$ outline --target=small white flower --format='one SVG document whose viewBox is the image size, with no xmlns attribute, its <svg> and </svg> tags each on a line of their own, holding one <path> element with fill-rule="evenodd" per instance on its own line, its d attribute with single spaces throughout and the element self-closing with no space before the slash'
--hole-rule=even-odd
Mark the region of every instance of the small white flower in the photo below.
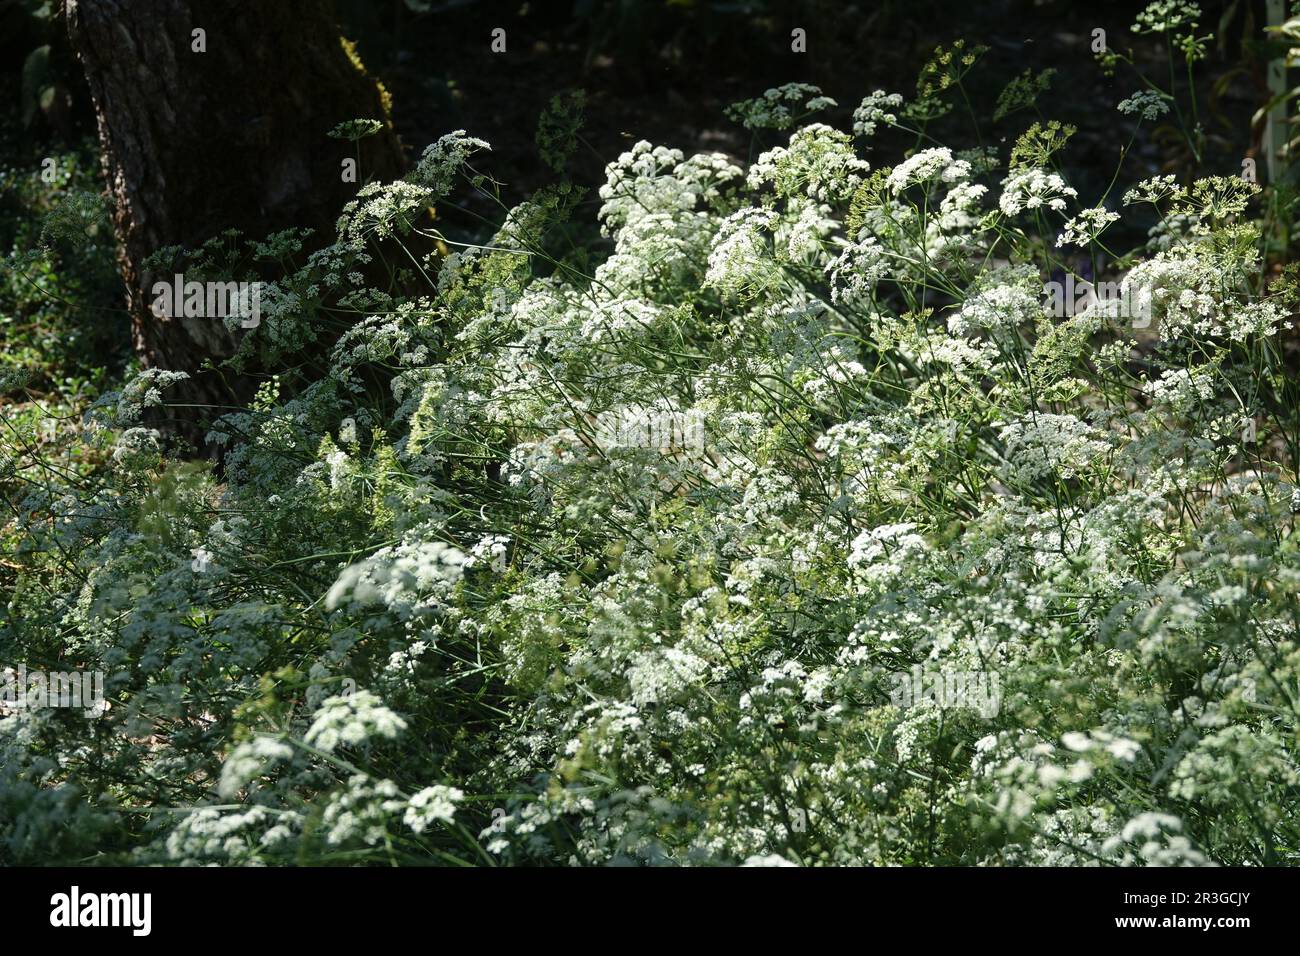
<svg viewBox="0 0 1300 956">
<path fill-rule="evenodd" d="M 377 696 L 367 690 L 359 690 L 354 693 L 327 698 L 322 704 L 305 736 L 306 743 L 322 751 L 331 752 L 341 746 L 360 746 L 374 739 L 396 739 L 407 726 L 406 721 L 384 705 Z"/>
<path fill-rule="evenodd" d="M 1119 220 L 1120 216 L 1101 207 L 1095 207 L 1083 210 L 1067 222 L 1063 233 L 1058 237 L 1057 246 L 1076 245 L 1085 248 L 1103 232 L 1109 224 Z"/>
<path fill-rule="evenodd" d="M 1143 120 L 1154 120 L 1169 112 L 1169 103 L 1167 98 L 1162 94 L 1152 90 L 1145 90 L 1136 92 L 1118 104 L 1118 110 L 1127 115 L 1140 114 Z"/>
<path fill-rule="evenodd" d="M 457 803 L 463 799 L 464 795 L 460 789 L 443 785 L 435 785 L 420 790 L 409 799 L 403 818 L 404 823 L 417 833 L 425 831 L 435 820 L 450 824 L 453 819 Z"/>
</svg>

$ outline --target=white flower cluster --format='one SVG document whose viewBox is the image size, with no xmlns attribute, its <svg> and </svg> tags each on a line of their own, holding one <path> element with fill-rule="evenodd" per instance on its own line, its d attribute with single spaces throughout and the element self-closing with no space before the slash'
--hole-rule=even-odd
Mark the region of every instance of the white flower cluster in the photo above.
<svg viewBox="0 0 1300 956">
<path fill-rule="evenodd" d="M 749 165 L 638 142 L 607 167 L 596 220 L 563 234 L 604 236 L 560 252 L 553 226 L 590 213 L 571 189 L 545 189 L 449 254 L 412 255 L 428 287 L 370 280 L 359 242 L 401 242 L 426 203 L 457 185 L 484 144 L 458 132 L 429 147 L 410 181 L 363 192 L 341 221 L 339 241 L 280 282 L 274 338 L 286 350 L 336 305 L 362 317 L 333 346 L 324 375 L 298 370 L 213 426 L 228 437 L 222 471 L 166 458 L 166 444 L 123 421 L 166 399 L 167 373 L 145 372 L 99 406 L 107 423 L 72 469 L 5 452 L 4 474 L 24 488 L 12 514 L 13 557 L 33 569 L 0 617 L 0 637 L 52 661 L 69 652 L 109 674 L 110 709 L 89 730 L 38 709 L 0 719 L 0 859 L 84 860 L 128 846 L 131 861 L 168 864 L 429 863 L 855 865 L 1300 864 L 1288 827 L 1300 810 L 1296 706 L 1285 677 L 1300 668 L 1294 396 L 1277 333 L 1297 309 L 1292 281 L 1262 282 L 1261 230 L 1245 216 L 1251 191 L 1224 179 L 1150 179 L 1128 195 L 1172 213 L 1156 249 L 1123 250 L 1115 212 L 1077 199 L 1030 133 L 1014 152 L 926 147 L 873 174 L 846 133 L 799 119 L 824 103 L 815 89 L 792 85 L 743 106 L 743 122 L 790 131 Z M 1058 243 L 1090 247 L 1106 229 L 1106 262 L 1133 262 L 1119 287 L 1159 328 L 1094 309 L 1054 319 L 1042 300 Z M 902 98 L 877 92 L 854 115 L 860 137 L 896 121 Z M 150 799 L 170 809 L 145 828 L 134 811 Z"/>
<path fill-rule="evenodd" d="M 999 431 L 999 438 L 1005 445 L 1008 476 L 1018 484 L 1033 482 L 1049 477 L 1073 478 L 1091 466 L 1109 450 L 1110 446 L 1097 430 L 1073 415 L 1039 413 L 1005 425 Z"/>
<path fill-rule="evenodd" d="M 188 373 L 154 368 L 144 369 L 118 392 L 109 392 L 97 401 L 87 414 L 88 419 L 113 427 L 127 427 L 137 424 L 145 409 L 159 407 L 164 404 L 163 392 L 168 386 L 189 378 Z"/>
<path fill-rule="evenodd" d="M 950 184 L 964 181 L 971 176 L 971 164 L 967 161 L 954 159 L 950 150 L 944 147 L 936 147 L 918 152 L 893 169 L 888 178 L 889 185 L 895 190 L 901 190 L 910 186 L 939 181 Z"/>
<path fill-rule="evenodd" d="M 1211 399 L 1215 393 L 1213 369 L 1171 369 L 1163 371 L 1159 378 L 1148 381 L 1142 388 L 1143 393 L 1150 397 L 1153 403 L 1165 406 L 1175 412 L 1183 412 L 1201 402 Z"/>
<path fill-rule="evenodd" d="M 418 834 L 436 822 L 450 823 L 454 817 L 457 805 L 464 797 L 463 791 L 457 788 L 444 785 L 436 785 L 422 789 L 413 795 L 407 803 L 403 816 L 403 822 Z"/>
<path fill-rule="evenodd" d="M 971 296 L 964 304 L 959 311 L 948 318 L 948 328 L 951 334 L 958 336 L 969 336 L 980 330 L 1011 332 L 1034 322 L 1044 312 L 1041 300 L 1020 284 L 1000 284 Z"/>
<path fill-rule="evenodd" d="M 722 222 L 708 257 L 708 265 L 705 281 L 725 296 L 736 297 L 752 296 L 763 291 L 780 280 L 779 266 L 770 250 L 767 236 L 776 225 L 778 217 L 772 210 L 750 207 L 737 212 Z"/>
<path fill-rule="evenodd" d="M 416 542 L 381 549 L 369 558 L 344 568 L 325 597 L 325 607 L 331 611 L 345 604 L 356 605 L 381 604 L 405 617 L 437 607 L 446 596 L 451 586 L 460 579 L 467 558 L 461 551 L 442 542 Z"/>
<path fill-rule="evenodd" d="M 879 124 L 893 125 L 897 123 L 897 113 L 904 104 L 904 98 L 899 94 L 889 94 L 882 90 L 876 90 L 862 101 L 853 113 L 853 131 L 855 135 L 864 138 L 873 136 Z"/>
<path fill-rule="evenodd" d="M 861 241 L 847 245 L 842 253 L 827 268 L 834 304 L 849 303 L 861 306 L 867 303 L 879 282 L 889 275 L 889 260 L 885 250 L 877 240 L 870 237 Z"/>
<path fill-rule="evenodd" d="M 1059 174 L 1042 169 L 1030 167 L 1013 172 L 1002 182 L 1003 191 L 999 199 L 999 208 L 1008 217 L 1019 215 L 1023 212 L 1049 209 L 1062 213 L 1067 207 L 1066 198 L 1077 198 L 1077 191 L 1067 185 Z"/>
<path fill-rule="evenodd" d="M 354 693 L 334 696 L 323 701 L 304 738 L 308 744 L 326 752 L 331 752 L 340 747 L 352 747 L 364 745 L 375 739 L 396 739 L 408 725 L 402 718 L 385 706 L 379 698 L 369 691 L 360 690 Z"/>
<path fill-rule="evenodd" d="M 1057 246 L 1075 245 L 1086 248 L 1112 223 L 1120 219 L 1119 215 L 1101 207 L 1093 207 L 1082 211 L 1066 222 L 1064 231 L 1057 240 Z"/>
<path fill-rule="evenodd" d="M 411 176 L 411 181 L 426 190 L 430 202 L 436 202 L 451 192 L 457 176 L 461 174 L 468 158 L 478 152 L 490 150 L 489 144 L 483 140 L 468 136 L 463 129 L 445 135 L 425 149 Z"/>
<path fill-rule="evenodd" d="M 1118 110 L 1122 113 L 1129 115 L 1137 114 L 1147 121 L 1155 120 L 1169 112 L 1169 104 L 1165 95 L 1153 90 L 1144 90 L 1136 92 L 1131 96 L 1118 104 Z"/>
<path fill-rule="evenodd" d="M 802 83 L 790 83 L 779 87 L 768 89 L 761 97 L 732 104 L 726 111 L 728 117 L 743 124 L 745 128 L 752 130 L 767 129 L 782 130 L 790 128 L 799 120 L 817 111 L 836 106 L 836 101 L 823 95 L 818 87 Z"/>
<path fill-rule="evenodd" d="M 823 124 L 812 124 L 795 131 L 786 147 L 777 147 L 761 154 L 751 168 L 746 181 L 749 188 L 756 191 L 768 184 L 774 185 L 778 194 L 785 197 L 798 196 L 817 202 L 832 203 L 843 202 L 851 196 L 871 167 L 866 161 L 858 158 L 847 135 Z"/>
</svg>

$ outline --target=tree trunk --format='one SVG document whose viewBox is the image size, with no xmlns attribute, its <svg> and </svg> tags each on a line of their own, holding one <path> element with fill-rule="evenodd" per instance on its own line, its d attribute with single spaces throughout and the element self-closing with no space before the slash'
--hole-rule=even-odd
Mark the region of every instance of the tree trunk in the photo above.
<svg viewBox="0 0 1300 956">
<path fill-rule="evenodd" d="M 387 116 L 385 93 L 366 73 L 335 27 L 330 7 L 323 0 L 66 0 L 69 37 L 84 66 L 96 110 L 107 181 L 114 200 L 120 266 L 128 290 L 135 346 L 145 366 L 189 372 L 191 379 L 168 390 L 168 401 L 223 407 L 247 398 L 249 385 L 201 367 L 233 354 L 237 342 L 219 318 L 158 317 L 151 310 L 153 284 L 173 277 L 152 275 L 143 261 L 164 246 L 194 247 L 226 230 L 237 229 L 250 239 L 293 226 L 314 227 L 323 244 L 330 240 L 340 208 L 366 180 L 396 178 L 404 168 L 400 147 Z M 355 144 L 326 136 L 338 123 L 357 118 L 382 119 L 386 129 L 362 141 L 356 182 L 344 182 L 343 161 L 356 155 Z M 181 432 L 191 439 L 201 433 L 202 409 L 181 415 Z"/>
</svg>

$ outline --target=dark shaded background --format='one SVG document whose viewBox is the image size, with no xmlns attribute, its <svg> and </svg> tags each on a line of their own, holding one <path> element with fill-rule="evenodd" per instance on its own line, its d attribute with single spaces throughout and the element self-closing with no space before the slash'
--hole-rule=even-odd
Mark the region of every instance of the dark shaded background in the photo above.
<svg viewBox="0 0 1300 956">
<path fill-rule="evenodd" d="M 335 0 L 343 31 L 357 42 L 367 65 L 392 91 L 398 130 L 414 152 L 450 129 L 463 128 L 494 143 L 496 173 L 523 191 L 546 178 L 532 143 L 538 115 L 556 91 L 581 87 L 589 94 L 587 138 L 599 155 L 579 169 L 592 174 L 636 137 L 690 149 L 749 150 L 748 135 L 722 116 L 725 105 L 790 80 L 814 83 L 841 102 L 843 118 L 873 88 L 912 93 L 917 72 L 935 45 L 961 36 L 992 48 L 971 80 L 977 107 L 988 120 L 1000 88 L 1025 68 L 1056 70 L 1050 116 L 1078 123 L 1103 150 L 1127 122 L 1113 111 L 1115 104 L 1139 86 L 1132 76 L 1103 77 L 1090 53 L 1091 30 L 1101 26 L 1115 49 L 1135 48 L 1161 81 L 1167 79 L 1164 50 L 1158 39 L 1133 37 L 1127 30 L 1145 2 L 1057 0 L 884 0 L 854 3 L 831 0 L 752 0 L 746 3 L 699 0 Z M 94 133 L 89 104 L 52 0 L 0 0 L 0 127 L 9 140 L 21 139 L 37 150 L 51 139 L 71 142 Z M 1262 67 L 1251 54 L 1262 34 L 1263 3 L 1234 0 L 1203 3 L 1202 32 L 1217 34 L 1208 72 L 1226 84 L 1217 93 L 1208 87 L 1210 122 L 1240 152 L 1249 115 L 1265 96 Z M 51 45 L 47 73 L 61 89 L 51 102 L 32 111 L 22 69 L 32 49 Z M 790 30 L 797 26 L 808 31 L 808 53 L 790 52 Z M 490 52 L 491 29 L 507 30 L 507 53 Z M 1013 137 L 1026 126 L 1026 113 L 1006 119 L 1002 132 Z"/>
<path fill-rule="evenodd" d="M 1077 164 L 1088 188 L 1087 173 L 1108 182 L 1119 148 L 1128 138 L 1132 120 L 1115 112 L 1116 104 L 1139 87 L 1138 79 L 1123 67 L 1114 79 L 1103 76 L 1090 51 L 1092 29 L 1104 28 L 1110 47 L 1134 50 L 1159 82 L 1167 80 L 1167 55 L 1161 40 L 1130 35 L 1129 27 L 1145 2 L 886 0 L 856 3 L 816 0 L 737 3 L 652 0 L 620 0 L 537 3 L 467 0 L 431 4 L 431 12 L 416 15 L 401 4 L 346 0 L 339 6 L 345 22 L 394 95 L 398 128 L 407 144 L 417 149 L 449 129 L 462 128 L 494 144 L 493 172 L 522 192 L 548 179 L 532 141 L 538 117 L 555 91 L 579 87 L 588 93 L 586 139 L 592 146 L 574 170 L 578 179 L 598 183 L 602 165 L 639 138 L 691 150 L 719 149 L 744 158 L 754 146 L 748 133 L 722 115 L 727 104 L 791 80 L 815 83 L 842 105 L 828 120 L 844 128 L 854 107 L 875 88 L 912 94 L 919 70 L 936 45 L 961 37 L 991 48 L 970 79 L 972 99 L 989 136 L 1014 140 L 1035 117 L 1023 112 L 992 124 L 993 105 L 1004 85 L 1026 68 L 1057 70 L 1043 114 L 1079 125 L 1081 131 L 1067 162 Z M 1239 172 L 1241 156 L 1252 147 L 1249 116 L 1266 98 L 1262 61 L 1255 56 L 1264 21 L 1262 4 L 1239 1 L 1203 4 L 1202 32 L 1217 34 L 1202 94 L 1209 131 L 1219 137 L 1206 160 L 1207 172 Z M 1151 142 L 1143 153 L 1152 170 L 1180 162 L 1175 148 Z M 489 53 L 490 30 L 498 25 L 507 31 L 508 54 Z M 789 33 L 796 25 L 808 31 L 808 53 L 792 53 Z M 954 139 L 967 144 L 972 137 L 966 115 L 952 115 Z"/>
<path fill-rule="evenodd" d="M 1104 28 L 1111 48 L 1134 51 L 1143 67 L 1167 85 L 1169 58 L 1161 38 L 1130 35 L 1129 27 L 1145 2 L 1044 0 L 885 0 L 853 3 L 830 0 L 551 0 L 334 0 L 343 33 L 355 41 L 367 66 L 392 93 L 395 122 L 412 161 L 431 140 L 458 128 L 492 142 L 494 153 L 484 164 L 503 185 L 503 199 L 511 204 L 556 176 L 540 159 L 535 140 L 538 118 L 555 92 L 581 88 L 588 96 L 584 143 L 568 172 L 579 184 L 598 186 L 604 165 L 639 138 L 688 150 L 722 150 L 743 160 L 778 141 L 772 133 L 755 138 L 723 115 L 727 104 L 792 80 L 816 84 L 841 104 L 823 119 L 847 129 L 852 109 L 873 89 L 914 93 L 917 73 L 936 45 L 961 37 L 991 48 L 969 79 L 970 93 L 985 139 L 1007 147 L 1037 116 L 1023 111 L 994 124 L 992 114 L 999 91 L 1024 69 L 1057 71 L 1050 92 L 1040 102 L 1043 117 L 1074 123 L 1081 129 L 1061 161 L 1083 197 L 1104 191 L 1134 124 L 1114 107 L 1141 85 L 1126 66 L 1106 78 L 1090 52 L 1092 29 Z M 82 148 L 94 156 L 94 125 L 89 99 L 54 0 L 0 0 L 0 167 L 31 170 L 51 151 Z M 1176 136 L 1150 128 L 1125 167 L 1125 180 L 1170 170 L 1185 175 L 1234 174 L 1259 145 L 1251 114 L 1267 99 L 1262 52 L 1263 0 L 1204 3 L 1201 33 L 1215 33 L 1209 61 L 1199 66 L 1202 116 L 1211 139 L 1203 162 L 1195 165 Z M 956 110 L 933 128 L 934 136 L 959 146 L 974 144 L 969 116 Z M 887 133 L 874 143 L 880 164 L 895 162 L 912 143 Z M 0 248 L 13 242 L 0 181 Z M 497 214 L 485 206 L 456 224 L 483 229 L 483 217 Z M 791 52 L 790 31 L 806 29 L 808 52 Z M 507 53 L 490 52 L 491 31 L 506 30 Z"/>
</svg>

